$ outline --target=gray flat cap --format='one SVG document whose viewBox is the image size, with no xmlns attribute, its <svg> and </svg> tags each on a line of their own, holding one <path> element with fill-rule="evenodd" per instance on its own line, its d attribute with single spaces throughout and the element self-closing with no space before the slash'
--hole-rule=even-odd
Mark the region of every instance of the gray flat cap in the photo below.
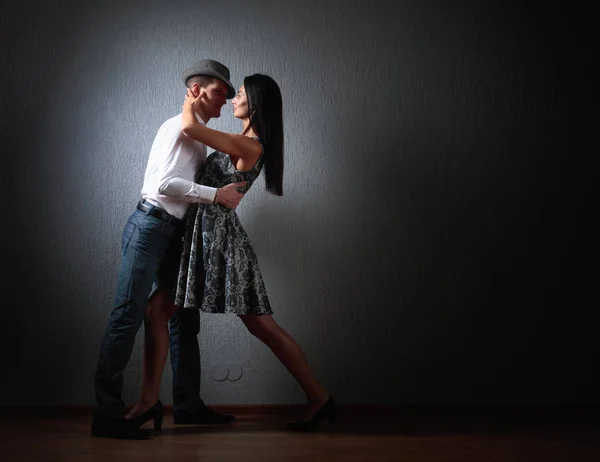
<svg viewBox="0 0 600 462">
<path fill-rule="evenodd" d="M 194 76 L 203 75 L 217 78 L 228 85 L 227 99 L 233 98 L 236 92 L 233 86 L 229 80 L 230 78 L 230 73 L 228 68 L 215 60 L 205 59 L 196 62 L 189 68 L 182 72 L 181 77 L 185 85 L 187 85 L 187 80 Z"/>
</svg>

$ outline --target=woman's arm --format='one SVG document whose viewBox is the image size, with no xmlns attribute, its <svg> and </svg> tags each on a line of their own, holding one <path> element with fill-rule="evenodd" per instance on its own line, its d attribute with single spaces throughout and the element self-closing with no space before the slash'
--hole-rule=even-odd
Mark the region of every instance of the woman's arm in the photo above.
<svg viewBox="0 0 600 462">
<path fill-rule="evenodd" d="M 184 135 L 200 142 L 214 149 L 226 154 L 243 159 L 255 160 L 259 157 L 262 151 L 262 147 L 257 141 L 243 135 L 231 134 L 208 128 L 197 121 L 194 111 L 194 103 L 200 98 L 194 98 L 189 89 L 183 105 L 182 122 L 182 131 Z"/>
</svg>

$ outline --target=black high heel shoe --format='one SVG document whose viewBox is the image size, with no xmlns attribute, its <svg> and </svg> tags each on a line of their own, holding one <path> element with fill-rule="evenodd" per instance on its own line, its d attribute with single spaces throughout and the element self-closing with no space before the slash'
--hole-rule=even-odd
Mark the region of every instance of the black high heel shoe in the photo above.
<svg viewBox="0 0 600 462">
<path fill-rule="evenodd" d="M 321 406 L 310 420 L 306 421 L 300 421 L 289 423 L 287 425 L 288 430 L 302 432 L 312 432 L 316 430 L 321 422 L 326 419 L 331 424 L 335 424 L 337 419 L 337 404 L 331 395 L 329 399 Z"/>
<path fill-rule="evenodd" d="M 145 423 L 150 420 L 154 420 L 154 430 L 159 432 L 162 428 L 162 424 L 164 413 L 164 409 L 162 404 L 160 400 L 149 409 L 142 414 L 136 417 L 129 419 L 133 425 L 139 428 Z"/>
</svg>

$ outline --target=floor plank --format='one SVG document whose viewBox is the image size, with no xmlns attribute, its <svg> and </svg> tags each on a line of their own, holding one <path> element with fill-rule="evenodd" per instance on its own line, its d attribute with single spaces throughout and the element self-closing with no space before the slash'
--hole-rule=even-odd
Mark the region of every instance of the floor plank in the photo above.
<svg viewBox="0 0 600 462">
<path fill-rule="evenodd" d="M 306 461 L 353 462 L 357 461 L 456 462 L 596 462 L 600 461 L 600 433 L 594 417 L 560 413 L 476 412 L 460 410 L 410 408 L 399 410 L 342 408 L 336 426 L 325 425 L 317 434 L 298 434 L 287 432 L 283 424 L 294 417 L 292 408 L 269 409 L 253 407 L 233 408 L 238 422 L 224 426 L 174 426 L 171 415 L 165 415 L 163 431 L 149 441 L 125 441 L 91 437 L 89 433 L 91 418 L 90 410 L 3 409 L 0 415 L 0 460 L 5 462 L 22 461 L 91 462 L 144 461 L 240 461 L 285 462 Z"/>
</svg>

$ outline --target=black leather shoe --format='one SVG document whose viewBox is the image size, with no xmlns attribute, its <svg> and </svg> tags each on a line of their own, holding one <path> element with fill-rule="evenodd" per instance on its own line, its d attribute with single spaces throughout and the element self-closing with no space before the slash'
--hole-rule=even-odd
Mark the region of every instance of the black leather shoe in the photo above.
<svg viewBox="0 0 600 462">
<path fill-rule="evenodd" d="M 320 423 L 324 420 L 328 420 L 330 424 L 335 424 L 337 417 L 337 406 L 335 401 L 331 395 L 328 400 L 320 407 L 312 418 L 308 421 L 301 421 L 288 423 L 287 427 L 289 431 L 306 432 L 312 432 L 316 431 Z"/>
<path fill-rule="evenodd" d="M 203 406 L 201 409 L 190 412 L 188 411 L 174 413 L 174 424 L 178 425 L 189 424 L 226 424 L 235 421 L 235 417 L 233 415 L 225 414 L 221 414 L 216 412 L 207 406 Z"/>
<path fill-rule="evenodd" d="M 102 437 L 120 439 L 136 440 L 149 439 L 151 435 L 150 431 L 141 429 L 130 421 L 120 417 L 119 418 L 104 416 L 100 414 L 95 414 L 93 418 L 91 429 L 91 436 L 96 437 Z"/>
<path fill-rule="evenodd" d="M 128 419 L 134 426 L 139 428 L 145 423 L 150 420 L 154 420 L 154 430 L 159 432 L 162 428 L 162 424 L 164 413 L 164 409 L 162 404 L 160 400 L 152 406 L 152 407 L 142 414 L 134 418 Z"/>
</svg>

